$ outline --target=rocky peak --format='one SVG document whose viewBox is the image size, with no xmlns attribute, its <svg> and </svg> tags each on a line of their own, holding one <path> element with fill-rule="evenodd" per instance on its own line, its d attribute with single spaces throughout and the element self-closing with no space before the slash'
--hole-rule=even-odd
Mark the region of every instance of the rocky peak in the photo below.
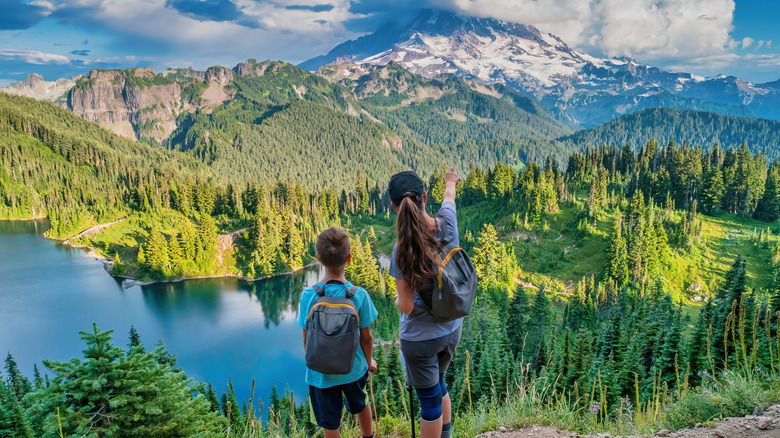
<svg viewBox="0 0 780 438">
<path fill-rule="evenodd" d="M 262 76 L 265 72 L 268 67 L 271 63 L 271 61 L 267 60 L 261 63 L 254 59 L 249 59 L 244 63 L 239 63 L 233 70 L 241 76 Z"/>
<path fill-rule="evenodd" d="M 75 84 L 77 80 L 81 78 L 80 75 L 71 79 L 63 78 L 53 81 L 46 81 L 40 74 L 32 73 L 21 82 L 12 83 L 6 88 L 1 88 L 0 90 L 4 91 L 10 94 L 21 95 L 51 102 L 64 107 L 65 101 L 65 95 Z"/>
<path fill-rule="evenodd" d="M 21 85 L 32 88 L 33 87 L 39 83 L 44 82 L 45 82 L 44 78 L 40 74 L 34 73 L 30 73 L 21 83 Z"/>
<path fill-rule="evenodd" d="M 233 80 L 233 71 L 221 66 L 215 66 L 207 68 L 206 77 L 206 81 L 217 83 L 221 85 L 225 85 Z"/>
</svg>

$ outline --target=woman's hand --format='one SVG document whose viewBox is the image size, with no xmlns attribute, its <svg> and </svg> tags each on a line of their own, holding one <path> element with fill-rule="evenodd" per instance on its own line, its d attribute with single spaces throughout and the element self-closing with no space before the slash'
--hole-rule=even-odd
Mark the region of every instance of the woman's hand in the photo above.
<svg viewBox="0 0 780 438">
<path fill-rule="evenodd" d="M 453 185 L 457 185 L 461 180 L 461 179 L 454 171 L 454 169 L 455 165 L 453 164 L 450 168 L 445 175 L 445 185 L 452 183 Z"/>
<path fill-rule="evenodd" d="M 445 176 L 445 190 L 443 198 L 443 202 L 450 202 L 454 203 L 456 198 L 456 185 L 462 180 L 454 171 L 454 163 L 448 171 Z"/>
</svg>

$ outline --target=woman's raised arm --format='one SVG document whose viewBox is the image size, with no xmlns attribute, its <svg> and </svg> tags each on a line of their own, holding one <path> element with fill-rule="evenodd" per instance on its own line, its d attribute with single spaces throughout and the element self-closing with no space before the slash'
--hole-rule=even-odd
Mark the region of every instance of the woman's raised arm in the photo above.
<svg viewBox="0 0 780 438">
<path fill-rule="evenodd" d="M 454 171 L 454 163 L 448 171 L 445 176 L 445 190 L 443 198 L 443 202 L 450 202 L 455 203 L 456 195 L 456 185 L 462 180 Z"/>
</svg>

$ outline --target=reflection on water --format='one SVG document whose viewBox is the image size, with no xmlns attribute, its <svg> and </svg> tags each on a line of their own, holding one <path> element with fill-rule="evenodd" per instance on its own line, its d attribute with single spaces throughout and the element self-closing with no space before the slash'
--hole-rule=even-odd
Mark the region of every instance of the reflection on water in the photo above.
<svg viewBox="0 0 780 438">
<path fill-rule="evenodd" d="M 114 343 L 125 347 L 130 324 L 137 328 L 145 345 L 149 348 L 160 338 L 178 358 L 178 364 L 190 377 L 212 382 L 219 392 L 225 390 L 228 378 L 232 379 L 239 398 L 248 399 L 252 378 L 256 379 L 256 394 L 266 399 L 274 382 L 282 392 L 287 384 L 298 394 L 304 393 L 304 367 L 301 331 L 295 322 L 301 289 L 318 281 L 319 267 L 311 267 L 292 274 L 255 282 L 247 282 L 232 278 L 202 279 L 122 289 L 119 282 L 105 273 L 102 264 L 84 256 L 84 252 L 46 239 L 40 235 L 49 227 L 46 221 L 0 222 L 0 352 L 10 351 L 26 374 L 31 374 L 33 364 L 45 359 L 64 360 L 80 355 L 84 346 L 77 332 L 90 329 L 94 321 L 103 330 L 114 330 Z"/>
</svg>

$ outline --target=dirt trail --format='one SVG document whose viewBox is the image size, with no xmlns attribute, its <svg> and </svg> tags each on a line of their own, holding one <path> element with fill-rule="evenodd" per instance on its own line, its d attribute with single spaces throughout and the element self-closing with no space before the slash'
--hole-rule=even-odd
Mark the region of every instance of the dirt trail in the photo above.
<svg viewBox="0 0 780 438">
<path fill-rule="evenodd" d="M 653 435 L 617 437 L 607 434 L 582 435 L 567 431 L 560 430 L 554 427 L 533 426 L 521 429 L 512 429 L 500 428 L 500 430 L 483 433 L 477 438 L 604 438 L 608 437 L 619 438 L 648 438 L 652 437 L 679 438 L 780 438 L 780 404 L 769 407 L 759 415 L 750 415 L 743 417 L 727 418 L 712 427 L 698 427 L 682 429 L 676 432 L 665 430 L 660 431 Z"/>
<path fill-rule="evenodd" d="M 79 238 L 89 236 L 97 233 L 105 228 L 110 226 L 121 222 L 126 219 L 121 219 L 116 221 L 108 223 L 96 225 L 83 231 L 80 233 L 65 240 L 65 243 L 69 243 L 70 240 L 79 239 Z"/>
<path fill-rule="evenodd" d="M 234 243 L 237 236 L 247 230 L 249 228 L 241 228 L 243 229 L 236 230 L 226 234 L 219 235 L 217 245 L 217 252 L 216 259 L 217 257 L 218 266 L 222 266 L 224 263 L 224 259 L 227 254 L 234 249 Z"/>
</svg>

